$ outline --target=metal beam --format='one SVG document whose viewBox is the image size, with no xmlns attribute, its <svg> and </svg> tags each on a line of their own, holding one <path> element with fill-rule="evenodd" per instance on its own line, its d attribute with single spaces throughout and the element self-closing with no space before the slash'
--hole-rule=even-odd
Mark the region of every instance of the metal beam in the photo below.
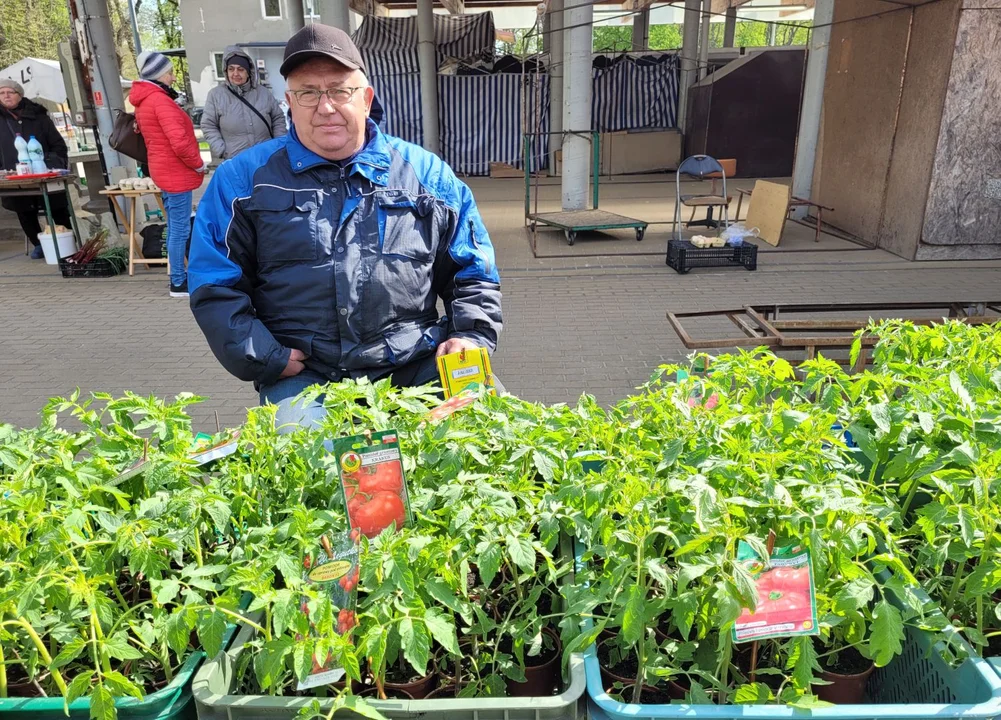
<svg viewBox="0 0 1001 720">
<path fill-rule="evenodd" d="M 632 35 L 631 39 L 632 43 L 632 51 L 637 52 L 649 51 L 650 14 L 650 10 L 649 7 L 640 11 L 633 16 Z"/>
</svg>

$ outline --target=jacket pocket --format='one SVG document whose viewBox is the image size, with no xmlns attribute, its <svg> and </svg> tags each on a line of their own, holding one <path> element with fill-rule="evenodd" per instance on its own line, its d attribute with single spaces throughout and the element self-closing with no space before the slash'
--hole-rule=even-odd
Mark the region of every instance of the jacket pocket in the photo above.
<svg viewBox="0 0 1001 720">
<path fill-rule="evenodd" d="M 397 256 L 420 262 L 430 262 L 433 258 L 435 247 L 433 227 L 433 205 L 422 197 L 415 198 L 401 194 L 385 194 L 377 198 L 380 231 L 381 253 L 385 256 Z"/>
<path fill-rule="evenodd" d="M 257 237 L 257 259 L 260 264 L 286 263 L 317 260 L 317 235 L 316 222 L 318 206 L 317 192 L 313 190 L 295 190 L 267 187 L 255 191 L 248 209 L 253 218 Z"/>
</svg>

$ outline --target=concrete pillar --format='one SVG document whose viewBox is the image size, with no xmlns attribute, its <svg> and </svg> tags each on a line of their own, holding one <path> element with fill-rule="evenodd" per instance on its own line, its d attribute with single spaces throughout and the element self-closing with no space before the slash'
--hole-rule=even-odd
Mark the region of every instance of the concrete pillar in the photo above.
<svg viewBox="0 0 1001 720">
<path fill-rule="evenodd" d="M 349 0 L 316 0 L 321 23 L 327 25 L 339 28 L 350 34 L 352 31 L 350 14 L 350 4 Z"/>
<path fill-rule="evenodd" d="M 304 5 L 303 0 L 286 0 L 286 9 L 288 16 L 289 32 L 290 36 L 294 34 L 303 28 L 305 24 Z"/>
<path fill-rule="evenodd" d="M 423 130 L 423 147 L 433 153 L 440 154 L 439 143 L 439 135 L 436 50 L 434 35 L 433 0 L 417 0 L 418 58 L 419 62 L 421 99 Z"/>
<path fill-rule="evenodd" d="M 636 52 L 640 52 L 649 50 L 650 14 L 650 8 L 648 6 L 633 16 L 632 35 L 632 51 Z"/>
<path fill-rule="evenodd" d="M 688 88 L 695 81 L 698 50 L 698 37 L 700 0 L 685 0 L 685 8 L 683 30 L 683 43 L 681 55 L 681 64 L 678 114 L 678 127 L 683 134 L 686 130 Z"/>
<path fill-rule="evenodd" d="M 794 164 L 792 187 L 792 195 L 811 200 L 812 184 L 821 120 L 831 29 L 834 13 L 834 0 L 816 0 L 814 15 L 814 28 L 811 35 Z M 794 208 L 794 217 L 801 219 L 806 216 L 808 208 Z"/>
<path fill-rule="evenodd" d="M 552 18 L 551 11 L 547 10 L 542 17 L 542 50 L 543 54 L 550 54 L 552 49 Z"/>
<path fill-rule="evenodd" d="M 727 8 L 725 16 L 724 29 L 724 39 L 723 46 L 732 48 L 734 45 L 737 8 L 732 6 Z"/>
<path fill-rule="evenodd" d="M 704 78 L 708 73 L 708 61 L 710 38 L 711 8 L 712 0 L 703 0 L 700 29 L 699 53 L 698 68 L 698 79 Z"/>
<path fill-rule="evenodd" d="M 550 23 L 550 66 L 549 71 L 550 107 L 549 148 L 550 154 L 549 175 L 556 175 L 556 154 L 562 147 L 564 80 L 564 0 L 550 0 L 547 17 Z"/>
<path fill-rule="evenodd" d="M 772 23 L 768 23 L 766 30 L 766 41 L 768 46 L 774 46 L 776 39 L 776 25 Z"/>
<path fill-rule="evenodd" d="M 565 13 L 564 48 L 564 87 L 563 91 L 564 107 L 563 130 L 587 133 L 591 128 L 593 6 L 590 0 L 564 0 Z M 562 150 L 562 207 L 564 211 L 587 209 L 591 159 L 591 142 L 589 136 L 585 135 L 569 135 L 565 138 Z"/>
<path fill-rule="evenodd" d="M 91 88 L 93 93 L 101 146 L 109 174 L 114 167 L 134 168 L 134 161 L 111 148 L 110 138 L 114 125 L 114 110 L 124 110 L 124 97 L 121 86 L 120 75 L 113 29 L 109 15 L 106 0 L 77 0 L 79 22 L 86 27 L 86 32 L 78 32 L 78 37 L 86 38 L 87 49 L 81 47 L 81 54 L 87 61 L 91 76 Z"/>
</svg>

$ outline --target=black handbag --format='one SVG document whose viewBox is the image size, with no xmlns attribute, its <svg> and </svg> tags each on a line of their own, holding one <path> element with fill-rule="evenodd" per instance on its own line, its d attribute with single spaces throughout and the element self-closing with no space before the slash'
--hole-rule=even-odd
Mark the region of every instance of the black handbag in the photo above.
<svg viewBox="0 0 1001 720">
<path fill-rule="evenodd" d="M 114 126 L 110 138 L 110 144 L 113 149 L 144 164 L 148 163 L 147 147 L 144 139 L 139 129 L 135 115 L 116 109 Z"/>
<path fill-rule="evenodd" d="M 267 127 L 271 139 L 274 139 L 274 134 L 271 123 L 247 100 L 244 97 L 227 86 L 227 90 L 251 110 Z"/>
</svg>

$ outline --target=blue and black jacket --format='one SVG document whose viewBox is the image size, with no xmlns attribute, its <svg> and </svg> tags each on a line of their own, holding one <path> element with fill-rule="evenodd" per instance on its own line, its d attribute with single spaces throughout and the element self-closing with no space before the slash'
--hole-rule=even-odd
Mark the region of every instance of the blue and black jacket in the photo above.
<svg viewBox="0 0 1001 720">
<path fill-rule="evenodd" d="M 191 308 L 217 359 L 232 375 L 260 386 L 274 383 L 286 366 L 292 348 L 301 350 L 308 358 L 307 367 L 333 380 L 365 376 L 376 379 L 432 353 L 445 338 L 461 337 L 493 351 L 502 326 L 500 289 L 493 248 L 469 189 L 436 155 L 384 133 L 369 119 L 366 146 L 351 159 L 336 164 L 306 149 L 294 132 L 251 148 L 218 167 L 198 207 L 189 257 L 188 278 Z M 439 318 L 438 299 L 444 304 L 445 316 Z"/>
</svg>

